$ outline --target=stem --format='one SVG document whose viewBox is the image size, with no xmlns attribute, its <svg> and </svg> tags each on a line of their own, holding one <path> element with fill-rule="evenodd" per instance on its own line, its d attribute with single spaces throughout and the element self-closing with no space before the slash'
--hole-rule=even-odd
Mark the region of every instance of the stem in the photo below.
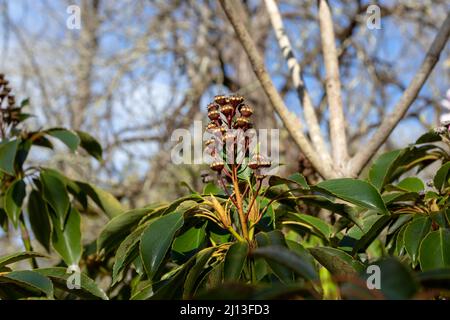
<svg viewBox="0 0 450 320">
<path fill-rule="evenodd" d="M 244 242 L 246 240 L 243 238 L 230 226 L 228 229 L 233 235 L 234 236 L 235 236 L 238 241 Z"/>
<path fill-rule="evenodd" d="M 219 176 L 220 181 L 222 184 L 222 186 L 224 190 L 229 198 L 233 203 L 237 208 L 237 203 L 235 201 L 227 188 L 225 181 L 224 181 L 222 176 L 220 174 Z"/>
<path fill-rule="evenodd" d="M 255 262 L 253 259 L 249 261 L 250 265 L 251 282 L 253 283 L 257 283 L 256 273 Z"/>
<path fill-rule="evenodd" d="M 254 195 L 253 196 L 252 200 L 247 212 L 246 216 L 248 217 L 248 215 L 249 215 L 258 195 L 262 185 L 262 179 L 258 179 L 259 184 L 258 185 L 257 189 Z"/>
<path fill-rule="evenodd" d="M 33 248 L 31 242 L 30 235 L 26 226 L 25 221 L 23 217 L 23 211 L 20 216 L 20 223 L 21 235 L 22 241 L 26 251 L 33 251 Z M 32 257 L 31 260 L 30 264 L 33 269 L 37 269 L 39 267 L 37 263 L 36 257 Z"/>
<path fill-rule="evenodd" d="M 243 204 L 241 194 L 239 188 L 237 174 L 236 166 L 234 165 L 233 164 L 232 173 L 233 173 L 232 177 L 234 189 L 235 189 L 235 193 L 237 208 L 240 220 L 242 231 L 242 233 L 245 239 L 248 239 L 248 231 L 246 217 L 243 211 Z"/>
</svg>

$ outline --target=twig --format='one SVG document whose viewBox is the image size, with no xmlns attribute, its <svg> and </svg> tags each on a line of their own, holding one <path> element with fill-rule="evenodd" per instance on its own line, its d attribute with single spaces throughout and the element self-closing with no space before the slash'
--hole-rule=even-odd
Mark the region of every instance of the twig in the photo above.
<svg viewBox="0 0 450 320">
<path fill-rule="evenodd" d="M 249 34 L 243 22 L 241 21 L 239 12 L 236 8 L 242 6 L 239 1 L 227 0 L 219 0 L 222 7 L 233 27 L 237 36 L 243 47 L 252 66 L 253 70 L 269 100 L 272 106 L 279 116 L 291 137 L 297 145 L 311 162 L 320 175 L 325 178 L 330 178 L 335 175 L 335 171 L 321 159 L 316 151 L 312 147 L 310 142 L 301 130 L 303 129 L 299 119 L 293 116 L 286 106 L 282 98 L 275 87 L 265 67 L 263 59 L 259 53 L 253 40 Z M 297 124 L 294 119 L 297 119 Z"/>
<path fill-rule="evenodd" d="M 338 56 L 335 43 L 335 37 L 332 18 L 329 6 L 326 0 L 320 0 L 319 5 L 319 21 L 323 55 L 326 72 L 326 89 L 329 111 L 330 137 L 332 148 L 333 159 L 342 171 L 346 163 L 348 156 L 345 126 L 345 120 L 342 103 L 341 89 L 341 85 L 339 73 L 339 69 Z"/>
<path fill-rule="evenodd" d="M 316 113 L 313 106 L 310 96 L 304 82 L 301 67 L 294 55 L 293 49 L 284 27 L 281 15 L 275 0 L 265 0 L 266 7 L 275 33 L 276 38 L 281 49 L 284 57 L 288 66 L 293 84 L 295 87 L 300 101 L 303 107 L 304 114 L 306 123 L 307 123 L 311 139 L 320 157 L 331 165 L 331 159 L 325 144 Z"/>
<path fill-rule="evenodd" d="M 450 34 L 450 15 L 449 13 L 441 26 L 428 51 L 423 61 L 421 66 L 398 102 L 391 113 L 384 118 L 380 126 L 361 152 L 356 154 L 351 160 L 347 169 L 350 176 L 358 176 L 364 167 L 385 141 L 392 132 L 396 126 L 405 115 L 411 105 L 415 100 L 428 77 L 439 59 L 441 53 L 445 46 Z"/>
</svg>

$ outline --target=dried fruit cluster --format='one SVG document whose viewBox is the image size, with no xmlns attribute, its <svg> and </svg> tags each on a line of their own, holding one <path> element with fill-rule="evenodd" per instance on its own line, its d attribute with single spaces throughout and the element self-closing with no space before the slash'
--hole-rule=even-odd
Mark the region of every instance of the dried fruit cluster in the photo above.
<svg viewBox="0 0 450 320">
<path fill-rule="evenodd" d="M 246 104 L 242 96 L 231 96 L 219 95 L 214 98 L 214 102 L 210 103 L 207 108 L 210 121 L 205 130 L 214 137 L 206 141 L 206 151 L 212 156 L 213 160 L 209 168 L 221 174 L 225 167 L 225 163 L 231 163 L 240 165 L 247 159 L 249 168 L 256 171 L 260 169 L 270 167 L 271 163 L 258 153 L 254 154 L 249 160 L 249 136 L 244 133 L 253 127 L 251 120 L 253 113 L 253 108 Z M 226 152 L 223 151 L 226 147 Z"/>
<path fill-rule="evenodd" d="M 2 138 L 6 136 L 6 131 L 12 126 L 17 125 L 21 120 L 21 112 L 20 108 L 16 106 L 16 101 L 15 96 L 11 93 L 12 89 L 9 85 L 9 81 L 5 77 L 5 75 L 0 73 L 0 133 Z"/>
<path fill-rule="evenodd" d="M 256 132 L 252 128 L 251 118 L 253 114 L 253 109 L 244 100 L 243 96 L 228 96 L 220 95 L 215 97 L 214 101 L 208 105 L 208 117 L 210 121 L 205 130 L 213 137 L 206 141 L 206 150 L 213 160 L 209 167 L 217 173 L 220 184 L 228 196 L 227 200 L 221 204 L 212 194 L 210 204 L 215 209 L 208 213 L 208 217 L 217 222 L 221 227 L 229 230 L 237 239 L 251 241 L 256 225 L 261 219 L 263 212 L 257 199 L 260 194 L 263 180 L 265 176 L 262 171 L 267 168 L 271 167 L 271 162 L 266 160 L 259 152 L 256 146 L 256 151 L 249 148 L 255 149 L 253 138 L 256 138 Z M 234 221 L 232 211 L 236 211 L 240 221 Z M 208 176 L 203 172 L 202 177 L 204 181 L 208 181 Z M 250 173 L 245 177 L 244 171 Z"/>
</svg>

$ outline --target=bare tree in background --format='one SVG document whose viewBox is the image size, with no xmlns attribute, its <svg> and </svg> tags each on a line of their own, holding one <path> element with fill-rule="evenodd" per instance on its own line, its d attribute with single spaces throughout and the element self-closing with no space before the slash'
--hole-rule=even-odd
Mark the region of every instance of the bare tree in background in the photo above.
<svg viewBox="0 0 450 320">
<path fill-rule="evenodd" d="M 136 205 L 162 199 L 175 198 L 186 191 L 174 181 L 185 180 L 195 188 L 200 189 L 199 166 L 175 166 L 170 163 L 171 133 L 175 128 L 190 128 L 193 119 L 204 119 L 205 104 L 216 94 L 233 92 L 245 95 L 256 108 L 256 127 L 282 129 L 282 156 L 288 171 L 296 170 L 298 161 L 313 175 L 319 174 L 324 178 L 357 176 L 380 147 L 410 142 L 410 137 L 388 138 L 391 132 L 402 119 L 410 119 L 409 126 L 417 131 L 432 126 L 439 114 L 439 102 L 448 85 L 449 52 L 445 49 L 449 28 L 446 1 L 403 1 L 381 5 L 382 30 L 369 30 L 366 25 L 368 4 L 361 1 L 234 1 L 151 1 L 139 0 L 119 1 L 71 1 L 63 2 L 22 0 L 14 3 L 1 1 L 3 33 L 1 66 L 32 100 L 37 126 L 66 125 L 92 132 L 105 146 L 105 159 L 101 164 L 85 163 L 82 158 L 61 153 L 60 158 L 71 157 L 70 166 L 63 168 L 68 174 L 96 180 L 125 202 Z M 79 31 L 65 29 L 66 7 L 74 2 L 82 8 L 82 27 Z M 393 27 L 399 39 L 390 41 Z M 426 80 L 427 88 L 421 91 Z M 442 62 L 435 66 L 440 56 Z"/>
</svg>

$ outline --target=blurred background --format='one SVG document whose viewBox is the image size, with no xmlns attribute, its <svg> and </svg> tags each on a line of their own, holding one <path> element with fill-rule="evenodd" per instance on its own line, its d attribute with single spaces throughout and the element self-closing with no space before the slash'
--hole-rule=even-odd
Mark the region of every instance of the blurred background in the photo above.
<svg viewBox="0 0 450 320">
<path fill-rule="evenodd" d="M 173 165 L 169 154 L 174 143 L 170 139 L 173 130 L 179 128 L 191 129 L 193 120 L 202 120 L 206 124 L 206 105 L 218 94 L 239 93 L 255 108 L 255 128 L 280 128 L 281 154 L 283 173 L 309 172 L 300 152 L 290 140 L 269 104 L 255 77 L 241 46 L 217 1 L 137 0 L 108 1 L 104 0 L 0 0 L 0 69 L 9 79 L 17 98 L 31 98 L 30 113 L 37 115 L 29 122 L 30 128 L 61 126 L 87 131 L 97 138 L 104 147 L 104 160 L 100 163 L 70 152 L 61 145 L 51 163 L 71 177 L 95 183 L 111 192 L 127 207 L 143 206 L 153 201 L 170 200 L 189 193 L 182 180 L 200 192 L 203 186 L 200 173 L 205 168 L 200 165 Z M 351 153 L 355 153 L 358 144 L 368 139 L 383 117 L 390 111 L 420 65 L 428 47 L 449 9 L 449 2 L 445 0 L 364 1 L 360 0 L 340 1 L 330 0 L 338 45 L 343 95 Z M 327 118 L 323 63 L 317 17 L 317 1 L 282 0 L 278 2 L 289 37 L 304 71 L 305 81 L 325 131 Z M 450 63 L 448 43 L 440 61 L 406 117 L 385 144 L 384 150 L 407 145 L 425 131 L 436 126 L 441 115 L 447 111 L 441 104 L 449 87 Z M 262 0 L 243 1 L 246 9 L 241 15 L 258 47 L 277 86 L 291 112 L 300 116 L 300 105 Z M 374 3 L 381 9 L 381 29 L 367 28 L 367 8 Z M 80 28 L 67 28 L 67 21 L 73 12 L 67 9 L 73 4 L 80 9 Z M 84 222 L 93 239 L 107 219 L 101 217 Z M 5 244 L 18 245 L 4 234 L 0 234 L 0 252 L 9 251 Z M 49 159 L 45 150 L 34 150 L 33 159 L 37 162 Z"/>
</svg>

